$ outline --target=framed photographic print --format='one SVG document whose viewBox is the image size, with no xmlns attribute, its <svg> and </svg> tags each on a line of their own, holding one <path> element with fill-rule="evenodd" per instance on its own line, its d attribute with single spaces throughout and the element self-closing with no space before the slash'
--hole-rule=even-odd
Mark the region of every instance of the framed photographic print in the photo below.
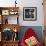
<svg viewBox="0 0 46 46">
<path fill-rule="evenodd" d="M 9 15 L 9 10 L 2 10 L 2 15 Z"/>
<path fill-rule="evenodd" d="M 37 8 L 35 7 L 24 7 L 23 10 L 23 20 L 28 21 L 33 21 L 37 20 Z"/>
</svg>

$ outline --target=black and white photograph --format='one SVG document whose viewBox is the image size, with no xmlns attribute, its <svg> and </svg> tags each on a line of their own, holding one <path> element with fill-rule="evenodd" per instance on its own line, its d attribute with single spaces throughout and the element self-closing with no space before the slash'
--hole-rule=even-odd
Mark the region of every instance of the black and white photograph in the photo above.
<svg viewBox="0 0 46 46">
<path fill-rule="evenodd" d="M 32 21 L 37 19 L 37 8 L 35 7 L 24 7 L 23 10 L 23 19 L 29 21 L 31 20 Z"/>
</svg>

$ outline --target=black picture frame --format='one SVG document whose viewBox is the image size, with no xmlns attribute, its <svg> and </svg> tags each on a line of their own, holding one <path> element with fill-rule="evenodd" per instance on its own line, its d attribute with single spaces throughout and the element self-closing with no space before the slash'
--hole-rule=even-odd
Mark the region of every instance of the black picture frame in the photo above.
<svg viewBox="0 0 46 46">
<path fill-rule="evenodd" d="M 26 21 L 36 21 L 37 19 L 37 7 L 23 7 L 23 20 Z"/>
</svg>

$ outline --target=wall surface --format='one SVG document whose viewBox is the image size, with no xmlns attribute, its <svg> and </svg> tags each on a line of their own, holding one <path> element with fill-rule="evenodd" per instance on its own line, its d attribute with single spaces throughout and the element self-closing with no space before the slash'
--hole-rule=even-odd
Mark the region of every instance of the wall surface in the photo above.
<svg viewBox="0 0 46 46">
<path fill-rule="evenodd" d="M 19 22 L 21 26 L 43 26 L 43 11 L 42 0 L 32 0 L 34 1 L 30 0 L 25 0 L 21 2 L 20 15 L 21 17 L 19 18 L 20 22 Z M 23 14 L 23 7 L 37 7 L 37 21 L 23 21 L 23 15 L 22 17 Z"/>
<path fill-rule="evenodd" d="M 44 26 L 46 26 L 46 0 L 44 0 L 44 4 L 43 2 L 44 6 L 43 4 L 44 8 Z"/>
<path fill-rule="evenodd" d="M 19 18 L 19 22 L 20 26 L 43 26 L 44 22 L 43 24 L 43 16 L 44 18 L 43 13 L 43 9 L 42 2 L 44 1 L 40 0 L 32 0 L 34 1 L 30 0 L 17 0 L 17 4 L 18 2 L 17 6 L 19 6 L 19 16 L 20 14 Z M 24 21 L 23 18 L 23 7 L 37 7 L 37 20 L 35 21 Z M 15 6 L 15 5 L 14 1 L 16 0 L 8 0 L 10 1 L 6 0 L 0 0 L 0 7 L 4 7 L 5 6 L 6 7 Z M 12 18 L 12 17 L 11 16 L 11 18 Z M 13 20 L 13 22 L 14 22 L 14 21 Z"/>
</svg>

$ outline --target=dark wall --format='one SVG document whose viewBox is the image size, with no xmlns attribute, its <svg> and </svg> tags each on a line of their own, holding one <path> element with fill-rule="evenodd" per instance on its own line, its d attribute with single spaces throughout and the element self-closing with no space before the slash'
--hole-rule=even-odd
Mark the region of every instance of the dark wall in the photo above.
<svg viewBox="0 0 46 46">
<path fill-rule="evenodd" d="M 20 41 L 21 41 L 25 32 L 28 28 L 32 28 L 37 34 L 38 38 L 40 42 L 43 42 L 43 35 L 42 31 L 43 33 L 42 26 L 21 26 L 20 29 L 19 33 L 19 37 Z"/>
</svg>

